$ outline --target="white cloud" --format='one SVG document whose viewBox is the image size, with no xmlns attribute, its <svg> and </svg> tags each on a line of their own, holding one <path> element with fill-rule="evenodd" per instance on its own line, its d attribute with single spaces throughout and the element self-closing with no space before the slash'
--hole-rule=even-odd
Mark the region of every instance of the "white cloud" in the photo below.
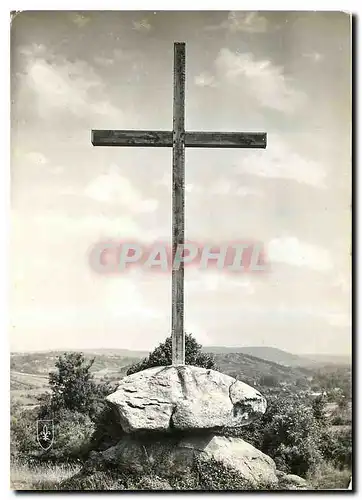
<svg viewBox="0 0 362 500">
<path fill-rule="evenodd" d="M 47 50 L 45 45 L 41 44 L 32 43 L 31 45 L 24 46 L 20 46 L 18 50 L 21 55 L 28 57 L 33 57 L 37 56 L 44 55 L 46 54 Z"/>
<path fill-rule="evenodd" d="M 164 172 L 164 173 L 160 179 L 155 182 L 155 186 L 159 186 L 157 185 L 171 188 L 171 181 L 172 183 L 171 175 L 166 172 Z"/>
<path fill-rule="evenodd" d="M 204 346 L 210 346 L 213 342 L 212 338 L 205 328 L 200 326 L 199 322 L 195 322 L 192 317 L 190 320 L 189 318 L 185 316 L 185 331 L 192 334 L 198 343 Z M 191 313 L 190 316 L 194 316 Z"/>
<path fill-rule="evenodd" d="M 62 166 L 56 165 L 58 166 L 51 167 L 47 170 L 51 173 L 55 175 L 58 175 L 64 172 L 64 168 Z"/>
<path fill-rule="evenodd" d="M 267 31 L 268 25 L 267 19 L 256 12 L 252 12 L 230 11 L 227 19 L 218 25 L 205 26 L 205 30 L 226 30 L 232 33 L 240 32 L 249 33 L 262 33 Z"/>
<path fill-rule="evenodd" d="M 202 193 L 203 191 L 203 189 L 199 186 L 194 185 L 196 184 L 187 183 L 189 184 L 185 184 L 185 191 L 191 193 Z"/>
<path fill-rule="evenodd" d="M 264 195 L 261 191 L 245 185 L 238 187 L 234 181 L 234 183 L 225 178 L 220 178 L 216 180 L 208 187 L 197 185 L 194 183 L 189 183 L 185 184 L 185 192 L 190 193 L 198 193 L 206 196 L 221 195 L 233 195 L 242 197 L 249 196 L 256 196 L 260 197 Z M 171 187 L 171 176 L 165 172 L 162 178 L 155 183 L 156 186 L 162 186 L 167 187 L 170 191 Z"/>
<path fill-rule="evenodd" d="M 236 195 L 239 196 L 243 197 L 250 196 L 263 197 L 264 195 L 262 191 L 246 186 L 239 186 L 236 191 Z"/>
<path fill-rule="evenodd" d="M 160 311 L 150 307 L 148 307 L 141 292 L 140 283 L 136 284 L 133 278 L 125 278 L 117 277 L 117 279 L 111 280 L 107 280 L 103 285 L 103 289 L 101 294 L 102 300 L 100 306 L 105 313 L 115 318 L 123 318 L 128 317 L 140 319 L 155 319 L 162 318 L 163 316 Z"/>
<path fill-rule="evenodd" d="M 338 313 L 335 312 L 331 313 L 327 313 L 322 315 L 323 318 L 332 326 L 338 328 L 346 328 L 350 327 L 352 323 L 351 319 L 351 315 L 350 315 L 343 313 Z"/>
<path fill-rule="evenodd" d="M 305 95 L 293 88 L 292 83 L 284 73 L 283 67 L 274 65 L 270 60 L 256 60 L 253 54 L 233 52 L 227 48 L 220 49 L 220 51 L 215 63 L 219 79 L 224 79 L 240 87 L 243 99 L 256 100 L 262 107 L 274 109 L 288 113 L 293 112 L 301 106 L 305 99 Z"/>
<path fill-rule="evenodd" d="M 222 178 L 218 178 L 209 188 L 205 188 L 204 191 L 206 195 L 233 196 L 238 196 L 242 197 L 251 196 L 263 196 L 262 192 L 248 186 L 237 186 L 235 180 L 230 180 Z"/>
<path fill-rule="evenodd" d="M 36 164 L 43 165 L 47 164 L 48 162 L 48 160 L 44 154 L 40 152 L 29 152 L 24 154 L 24 159 Z"/>
<path fill-rule="evenodd" d="M 227 195 L 231 193 L 233 188 L 233 184 L 229 180 L 223 179 L 218 179 L 211 187 L 209 191 L 211 195 L 212 194 L 217 195 Z"/>
<path fill-rule="evenodd" d="M 216 271 L 205 271 L 207 270 L 200 271 L 195 268 L 190 268 L 186 270 L 185 285 L 185 290 L 193 293 L 208 292 L 213 292 L 224 293 L 233 292 L 237 288 L 244 291 L 247 295 L 255 293 L 255 288 L 250 279 L 244 275 L 232 276 L 220 270 Z"/>
<path fill-rule="evenodd" d="M 82 14 L 78 13 L 75 13 L 71 15 L 71 19 L 73 23 L 77 25 L 79 28 L 83 28 L 84 27 L 89 23 L 91 19 L 88 17 Z"/>
<path fill-rule="evenodd" d="M 215 77 L 211 74 L 207 72 L 203 72 L 201 73 L 195 77 L 194 81 L 196 86 L 205 87 L 216 87 L 217 83 Z"/>
<path fill-rule="evenodd" d="M 152 27 L 150 23 L 149 23 L 147 19 L 144 19 L 140 21 L 133 21 L 133 29 L 143 32 L 148 32 L 150 31 Z"/>
<path fill-rule="evenodd" d="M 271 263 L 275 262 L 284 263 L 292 266 L 301 267 L 307 267 L 317 271 L 330 271 L 333 267 L 333 263 L 329 251 L 323 248 L 308 243 L 302 242 L 297 237 L 285 237 L 281 238 L 275 238 L 270 241 L 267 246 L 267 258 Z"/>
<path fill-rule="evenodd" d="M 94 61 L 98 64 L 102 66 L 111 66 L 114 64 L 114 60 L 113 58 L 98 56 L 97 55 L 94 59 Z"/>
<path fill-rule="evenodd" d="M 128 49 L 120 48 L 113 50 L 113 54 L 114 58 L 120 61 L 136 61 L 136 59 L 139 59 L 143 57 L 143 54 L 141 50 L 137 49 L 133 49 L 127 48 Z"/>
<path fill-rule="evenodd" d="M 324 166 L 317 162 L 302 156 L 298 152 L 292 151 L 288 145 L 277 137 L 270 135 L 268 138 L 267 150 L 263 151 L 253 151 L 244 156 L 236 169 L 241 173 L 245 173 L 261 177 L 290 179 L 300 183 L 309 185 L 318 188 L 326 188 L 325 182 L 326 172 Z"/>
<path fill-rule="evenodd" d="M 53 175 L 58 175 L 64 172 L 64 168 L 59 165 L 51 165 L 49 160 L 46 155 L 38 151 L 25 151 L 19 148 L 15 147 L 12 152 L 12 161 L 17 164 L 21 165 L 25 164 L 25 165 L 29 164 L 35 165 L 39 167 L 44 167 L 43 172 L 48 174 L 49 173 Z"/>
<path fill-rule="evenodd" d="M 106 174 L 101 175 L 88 184 L 84 191 L 85 195 L 97 201 L 105 203 L 118 203 L 123 205 L 133 212 L 139 213 L 146 212 L 152 212 L 156 210 L 158 206 L 158 201 L 155 199 L 144 199 L 140 192 L 129 179 L 120 174 L 120 170 L 116 165 L 112 165 Z"/>
<path fill-rule="evenodd" d="M 165 187 L 169 190 L 171 190 L 172 176 L 166 172 L 164 172 L 163 176 L 158 180 L 155 183 L 156 186 L 160 186 Z M 190 183 L 186 183 L 185 186 L 185 192 L 194 193 L 200 193 L 204 190 L 199 186 L 194 185 L 196 184 Z"/>
<path fill-rule="evenodd" d="M 339 273 L 334 280 L 332 284 L 332 286 L 333 286 L 339 289 L 345 294 L 350 294 L 352 289 L 351 276 L 352 275 L 348 274 L 348 279 L 345 274 Z"/>
<path fill-rule="evenodd" d="M 107 238 L 130 237 L 138 238 L 143 237 L 148 237 L 149 233 L 142 230 L 136 222 L 130 216 L 108 217 L 104 215 L 91 215 L 80 217 L 71 217 L 52 212 L 44 213 L 29 217 L 25 216 L 12 215 L 12 228 L 13 238 L 15 242 L 19 237 L 21 242 L 27 239 L 34 239 L 34 235 L 49 235 L 50 241 L 53 239 L 64 238 L 64 235 L 75 235 L 96 241 L 98 237 Z"/>
<path fill-rule="evenodd" d="M 68 186 L 66 187 L 61 189 L 59 193 L 60 195 L 71 196 L 77 196 L 78 194 L 78 193 L 77 189 L 73 186 Z"/>
<path fill-rule="evenodd" d="M 59 56 L 55 56 L 50 52 L 44 52 L 43 46 L 32 46 L 22 49 L 27 58 L 26 70 L 22 82 L 24 86 L 31 89 L 36 96 L 35 104 L 41 116 L 47 117 L 55 111 L 70 113 L 79 117 L 83 117 L 91 115 L 98 115 L 110 117 L 120 117 L 120 111 L 111 104 L 108 99 L 105 85 L 102 79 L 89 64 L 81 60 L 71 61 Z"/>
<path fill-rule="evenodd" d="M 229 13 L 227 23 L 227 28 L 232 32 L 262 33 L 266 31 L 268 26 L 267 19 L 256 12 L 243 12 L 233 11 Z"/>
<path fill-rule="evenodd" d="M 314 62 L 316 63 L 323 60 L 325 56 L 320 53 L 316 52 L 311 52 L 313 53 L 305 53 L 304 52 L 303 57 L 310 59 Z"/>
</svg>

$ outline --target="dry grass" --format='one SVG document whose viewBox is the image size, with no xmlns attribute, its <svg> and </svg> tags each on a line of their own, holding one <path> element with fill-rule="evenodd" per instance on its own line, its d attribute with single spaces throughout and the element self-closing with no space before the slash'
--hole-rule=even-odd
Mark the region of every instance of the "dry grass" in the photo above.
<svg viewBox="0 0 362 500">
<path fill-rule="evenodd" d="M 309 475 L 308 480 L 312 486 L 312 489 L 317 490 L 337 490 L 341 489 L 344 490 L 348 488 L 349 483 L 351 479 L 351 471 L 347 469 L 343 469 L 341 470 L 336 468 L 332 465 L 326 462 L 322 462 L 313 473 Z"/>
<path fill-rule="evenodd" d="M 34 491 L 39 490 L 47 491 L 64 490 L 93 490 L 97 491 L 106 490 L 146 490 L 199 489 L 198 487 L 187 485 L 175 486 L 171 487 L 169 483 L 155 476 L 140 478 L 127 477 L 119 472 L 116 476 L 106 472 L 95 471 L 91 474 L 83 477 L 75 476 L 81 469 L 81 465 L 56 465 L 48 464 L 29 466 L 19 463 L 11 463 L 11 489 L 16 490 Z M 351 478 L 351 470 L 340 470 L 327 463 L 321 463 L 313 474 L 309 475 L 307 479 L 311 490 L 330 490 L 347 489 Z M 209 489 L 223 490 L 219 487 Z"/>
<path fill-rule="evenodd" d="M 80 471 L 80 466 L 74 465 L 52 465 L 48 464 L 32 466 L 19 463 L 12 463 L 10 470 L 10 488 L 17 491 L 22 490 L 46 490 L 50 491 L 58 489 L 60 483 L 64 480 L 69 478 Z"/>
</svg>

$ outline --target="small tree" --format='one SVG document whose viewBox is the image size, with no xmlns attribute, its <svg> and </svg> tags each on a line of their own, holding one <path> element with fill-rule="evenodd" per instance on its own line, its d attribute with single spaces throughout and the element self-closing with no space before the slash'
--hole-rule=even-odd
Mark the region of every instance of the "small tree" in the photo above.
<svg viewBox="0 0 362 500">
<path fill-rule="evenodd" d="M 167 339 L 152 351 L 147 358 L 131 366 L 127 372 L 127 376 L 152 367 L 172 365 L 172 338 L 170 335 Z M 202 347 L 191 334 L 185 333 L 185 364 L 197 366 L 209 369 L 215 369 L 215 362 L 213 356 L 207 353 L 201 351 Z"/>
<path fill-rule="evenodd" d="M 274 459 L 281 470 L 300 475 L 304 478 L 308 471 L 314 468 L 320 461 L 322 457 L 320 446 L 321 428 L 319 424 L 315 419 L 313 409 L 293 398 L 290 398 L 280 401 L 276 398 L 270 405 L 267 411 L 260 421 L 263 427 L 263 436 L 260 450 L 269 455 Z"/>
<path fill-rule="evenodd" d="M 259 380 L 259 385 L 269 387 L 276 387 L 279 385 L 279 381 L 278 377 L 272 374 L 266 374 L 261 376 Z"/>
<path fill-rule="evenodd" d="M 323 425 L 326 423 L 325 408 L 325 400 L 323 396 L 318 396 L 313 400 L 312 407 L 313 415 L 317 422 Z"/>
<path fill-rule="evenodd" d="M 87 361 L 82 353 L 68 352 L 58 357 L 55 366 L 57 370 L 49 373 L 49 385 L 51 390 L 51 394 L 45 394 L 40 397 L 41 408 L 39 414 L 39 419 L 50 414 L 55 417 L 60 411 L 67 410 L 86 414 L 92 419 L 103 409 L 104 403 L 104 397 L 112 391 L 111 387 L 106 383 L 96 383 L 93 375 L 90 371 L 95 359 Z"/>
</svg>

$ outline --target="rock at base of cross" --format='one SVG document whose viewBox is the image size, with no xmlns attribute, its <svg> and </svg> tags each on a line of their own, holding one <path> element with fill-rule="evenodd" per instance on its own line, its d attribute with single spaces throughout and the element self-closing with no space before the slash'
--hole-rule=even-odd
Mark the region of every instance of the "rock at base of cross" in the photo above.
<svg viewBox="0 0 362 500">
<path fill-rule="evenodd" d="M 275 462 L 271 458 L 240 438 L 222 436 L 211 433 L 200 435 L 191 435 L 182 437 L 175 435 L 156 435 L 138 436 L 126 435 L 115 445 L 102 452 L 93 451 L 76 481 L 91 477 L 99 471 L 113 471 L 114 479 L 121 478 L 122 474 L 132 481 L 132 478 L 142 478 L 147 490 L 215 490 L 219 491 L 242 490 L 302 490 L 309 489 L 307 482 L 298 476 L 286 474 L 277 470 Z"/>
<path fill-rule="evenodd" d="M 117 410 L 123 431 L 128 433 L 157 431 L 162 432 L 193 431 L 207 430 L 223 434 L 225 430 L 238 429 L 246 425 L 264 413 L 266 409 L 266 400 L 257 390 L 248 385 L 229 376 L 213 370 L 187 365 L 150 368 L 126 377 L 121 381 L 117 391 L 107 397 L 108 402 Z"/>
<path fill-rule="evenodd" d="M 227 437 L 211 434 L 200 436 L 190 436 L 182 439 L 172 436 L 161 440 L 149 439 L 138 439 L 132 436 L 128 436 L 119 442 L 119 444 L 103 452 L 101 457 L 108 465 L 125 467 L 130 471 L 135 473 L 144 474 L 153 468 L 157 471 L 158 476 L 165 478 L 181 477 L 187 474 L 191 474 L 196 471 L 202 474 L 211 475 L 210 481 L 214 472 L 220 473 L 224 467 L 226 472 L 235 473 L 242 480 L 244 484 L 254 488 L 263 484 L 270 486 L 278 483 L 275 463 L 271 458 L 240 438 Z"/>
</svg>

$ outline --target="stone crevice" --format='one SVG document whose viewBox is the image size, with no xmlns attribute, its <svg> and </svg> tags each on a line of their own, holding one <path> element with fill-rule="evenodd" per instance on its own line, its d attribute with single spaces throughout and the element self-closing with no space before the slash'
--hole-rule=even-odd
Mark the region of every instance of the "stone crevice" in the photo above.
<svg viewBox="0 0 362 500">
<path fill-rule="evenodd" d="M 106 398 L 115 406 L 122 420 L 128 424 L 123 427 L 136 432 L 158 431 L 162 432 L 177 431 L 212 431 L 219 433 L 226 429 L 238 429 L 242 426 L 248 424 L 251 419 L 260 416 L 266 411 L 265 399 L 253 388 L 229 376 L 213 370 L 187 365 L 148 369 L 121 380 L 118 390 Z"/>
</svg>

